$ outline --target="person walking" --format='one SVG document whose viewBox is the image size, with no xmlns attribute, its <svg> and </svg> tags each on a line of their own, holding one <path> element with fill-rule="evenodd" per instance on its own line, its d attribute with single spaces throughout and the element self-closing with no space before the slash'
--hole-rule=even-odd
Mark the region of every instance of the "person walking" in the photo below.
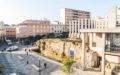
<svg viewBox="0 0 120 75">
<path fill-rule="evenodd" d="M 47 67 L 47 63 L 44 63 L 44 67 L 46 70 Z"/>
</svg>

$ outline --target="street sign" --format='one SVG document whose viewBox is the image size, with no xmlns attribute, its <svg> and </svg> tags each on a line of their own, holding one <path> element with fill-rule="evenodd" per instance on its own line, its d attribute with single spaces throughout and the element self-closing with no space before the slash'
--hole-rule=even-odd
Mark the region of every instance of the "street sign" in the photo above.
<svg viewBox="0 0 120 75">
<path fill-rule="evenodd" d="M 74 57 L 74 49 L 70 49 L 70 56 L 73 57 Z"/>
</svg>

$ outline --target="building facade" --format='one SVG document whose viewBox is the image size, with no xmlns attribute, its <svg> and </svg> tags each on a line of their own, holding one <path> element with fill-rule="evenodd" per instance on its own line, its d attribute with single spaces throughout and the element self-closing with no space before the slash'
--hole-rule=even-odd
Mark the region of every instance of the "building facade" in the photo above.
<svg viewBox="0 0 120 75">
<path fill-rule="evenodd" d="M 16 37 L 16 27 L 14 26 L 6 26 L 4 30 L 5 32 L 5 37 Z"/>
<path fill-rule="evenodd" d="M 110 8 L 107 13 L 106 17 L 108 25 L 109 28 L 113 28 L 120 27 L 120 7 L 116 6 L 114 6 Z"/>
<path fill-rule="evenodd" d="M 82 19 L 89 18 L 90 18 L 90 12 L 86 11 L 79 10 L 67 8 L 63 8 L 65 9 L 61 9 L 60 16 L 61 16 L 60 19 L 63 24 L 68 25 L 69 21 L 74 20 Z"/>
<path fill-rule="evenodd" d="M 57 33 L 68 32 L 68 25 L 65 25 L 59 22 L 54 22 L 56 21 L 52 22 L 51 23 L 49 27 L 49 33 Z"/>
<path fill-rule="evenodd" d="M 1 21 L 0 24 L 0 38 L 2 39 L 4 35 L 4 22 Z"/>
<path fill-rule="evenodd" d="M 26 37 L 39 35 L 43 35 L 48 33 L 49 31 L 49 29 L 50 21 L 46 20 L 28 20 L 24 21 L 24 22 L 19 24 L 17 28 L 17 34 L 16 34 L 18 38 L 21 37 Z"/>
<path fill-rule="evenodd" d="M 61 9 L 60 16 L 60 22 L 61 22 L 69 27 L 66 27 L 67 31 L 71 31 L 69 30 L 70 28 L 69 24 L 70 26 L 69 22 L 74 20 L 85 19 L 90 19 L 90 12 L 81 10 L 72 9 L 68 8 L 63 8 L 65 9 Z"/>
<path fill-rule="evenodd" d="M 69 37 L 74 38 L 79 38 L 80 36 L 79 30 L 80 31 L 82 29 L 102 29 L 107 28 L 107 25 L 104 19 L 102 18 L 97 18 L 93 19 L 85 19 L 73 20 L 69 21 Z"/>
</svg>

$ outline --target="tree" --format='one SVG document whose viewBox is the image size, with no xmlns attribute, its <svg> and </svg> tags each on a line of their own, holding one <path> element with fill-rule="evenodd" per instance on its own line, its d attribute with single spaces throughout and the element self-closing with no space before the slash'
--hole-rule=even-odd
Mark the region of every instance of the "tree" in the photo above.
<svg viewBox="0 0 120 75">
<path fill-rule="evenodd" d="M 70 71 L 71 67 L 74 62 L 74 61 L 71 57 L 67 57 L 63 60 L 63 64 L 62 69 L 69 74 L 70 74 Z"/>
<path fill-rule="evenodd" d="M 68 38 L 68 34 L 70 33 L 67 32 L 62 32 L 61 35 L 62 33 L 61 38 Z"/>
<path fill-rule="evenodd" d="M 48 33 L 47 36 L 47 38 L 55 38 L 55 34 L 53 33 Z"/>
</svg>

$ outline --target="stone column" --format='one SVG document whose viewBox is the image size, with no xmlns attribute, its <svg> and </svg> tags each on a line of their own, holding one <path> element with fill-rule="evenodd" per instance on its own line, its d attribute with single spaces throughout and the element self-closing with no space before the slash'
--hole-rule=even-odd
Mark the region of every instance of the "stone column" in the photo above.
<svg viewBox="0 0 120 75">
<path fill-rule="evenodd" d="M 90 38 L 89 43 L 90 49 L 92 47 L 93 37 L 93 33 L 90 33 Z"/>
<path fill-rule="evenodd" d="M 82 49 L 81 54 L 82 52 L 81 57 L 81 61 L 82 65 L 81 63 L 82 67 L 82 70 L 85 70 L 85 33 L 81 33 L 82 41 Z"/>
<path fill-rule="evenodd" d="M 102 45 L 103 43 L 102 48 L 102 64 L 101 65 L 102 75 L 105 75 L 105 33 L 102 33 L 102 41 L 103 41 Z"/>
</svg>

